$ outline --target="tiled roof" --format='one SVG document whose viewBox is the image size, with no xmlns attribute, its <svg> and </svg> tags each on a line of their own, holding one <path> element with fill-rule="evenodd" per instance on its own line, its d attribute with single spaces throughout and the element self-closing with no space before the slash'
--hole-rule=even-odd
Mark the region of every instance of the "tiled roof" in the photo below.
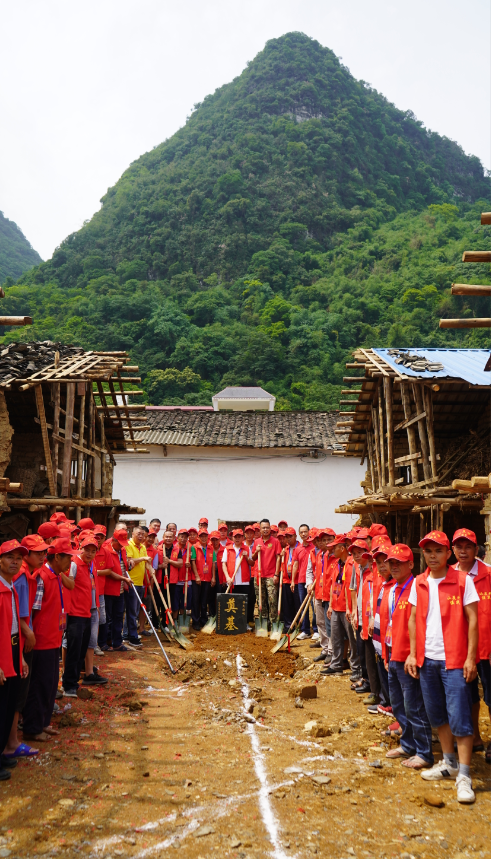
<svg viewBox="0 0 492 859">
<path fill-rule="evenodd" d="M 340 412 L 298 412 L 290 411 L 268 412 L 215 412 L 170 410 L 162 411 L 146 409 L 146 417 L 152 429 L 136 433 L 137 440 L 146 444 L 158 444 L 204 446 L 229 446 L 255 448 L 301 448 L 325 450 L 343 450 L 334 432 Z"/>
</svg>

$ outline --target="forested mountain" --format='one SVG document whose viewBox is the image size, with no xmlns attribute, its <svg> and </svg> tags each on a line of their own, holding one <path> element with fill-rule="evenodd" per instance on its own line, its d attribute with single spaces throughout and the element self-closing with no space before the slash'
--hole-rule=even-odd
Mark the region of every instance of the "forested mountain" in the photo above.
<svg viewBox="0 0 492 859">
<path fill-rule="evenodd" d="M 13 281 L 17 280 L 24 272 L 41 262 L 41 257 L 32 247 L 16 223 L 10 220 L 0 210 L 0 286 L 9 278 Z"/>
<path fill-rule="evenodd" d="M 270 42 L 238 78 L 198 104 L 183 129 L 134 163 L 102 199 L 102 209 L 78 232 L 67 238 L 50 260 L 23 276 L 1 305 L 8 312 L 27 311 L 36 319 L 29 336 L 56 338 L 94 348 L 128 349 L 146 377 L 144 385 L 152 402 L 210 402 L 211 392 L 227 384 L 260 384 L 277 395 L 280 408 L 325 408 L 336 404 L 346 357 L 355 345 L 483 345 L 488 332 L 439 331 L 439 315 L 485 315 L 480 299 L 450 298 L 451 280 L 487 282 L 486 267 L 466 268 L 460 264 L 462 249 L 486 248 L 490 229 L 478 226 L 480 209 L 488 206 L 489 183 L 477 158 L 466 156 L 458 145 L 425 129 L 410 112 L 403 113 L 363 82 L 355 80 L 332 52 L 302 34 L 292 33 Z"/>
</svg>

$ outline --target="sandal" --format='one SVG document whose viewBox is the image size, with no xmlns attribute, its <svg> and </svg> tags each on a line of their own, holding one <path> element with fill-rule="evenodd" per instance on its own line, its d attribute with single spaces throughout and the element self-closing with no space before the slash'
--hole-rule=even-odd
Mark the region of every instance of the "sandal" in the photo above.
<svg viewBox="0 0 492 859">
<path fill-rule="evenodd" d="M 415 770 L 420 770 L 424 768 L 428 768 L 433 766 L 418 755 L 414 755 L 406 760 L 401 761 L 401 765 L 408 768 Z"/>
<path fill-rule="evenodd" d="M 39 754 L 39 750 L 32 747 L 22 742 L 17 748 L 14 753 L 3 754 L 1 758 L 12 759 L 22 757 L 31 757 L 35 756 Z"/>
<path fill-rule="evenodd" d="M 52 726 L 50 725 L 43 729 L 45 733 L 46 733 L 52 736 L 58 736 L 61 732 Z"/>
<path fill-rule="evenodd" d="M 51 736 L 43 731 L 37 735 L 28 735 L 24 734 L 22 739 L 36 742 L 46 742 L 51 741 Z"/>
<path fill-rule="evenodd" d="M 401 758 L 410 758 L 411 756 L 410 754 L 405 752 L 401 746 L 398 746 L 397 748 L 389 750 L 386 754 L 386 758 L 394 759 Z"/>
</svg>

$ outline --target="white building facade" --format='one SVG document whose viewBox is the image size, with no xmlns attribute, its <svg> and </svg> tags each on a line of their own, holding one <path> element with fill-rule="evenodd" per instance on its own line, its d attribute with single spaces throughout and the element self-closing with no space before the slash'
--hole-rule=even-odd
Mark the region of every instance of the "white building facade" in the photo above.
<svg viewBox="0 0 492 859">
<path fill-rule="evenodd" d="M 145 508 L 146 514 L 139 519 L 148 524 L 152 518 L 176 522 L 179 528 L 194 525 L 205 515 L 209 521 L 209 529 L 216 528 L 219 522 L 251 522 L 266 517 L 273 523 L 283 519 L 296 528 L 304 522 L 311 527 L 330 526 L 338 532 L 349 530 L 357 518 L 333 513 L 335 508 L 344 502 L 346 498 L 360 494 L 365 472 L 358 460 L 339 455 L 342 449 L 334 432 L 338 413 L 246 412 L 227 413 L 202 410 L 148 407 L 146 413 L 151 429 L 137 434 L 137 438 L 150 452 L 146 455 L 116 455 L 117 466 L 114 471 L 114 496 L 131 500 L 131 505 Z"/>
</svg>

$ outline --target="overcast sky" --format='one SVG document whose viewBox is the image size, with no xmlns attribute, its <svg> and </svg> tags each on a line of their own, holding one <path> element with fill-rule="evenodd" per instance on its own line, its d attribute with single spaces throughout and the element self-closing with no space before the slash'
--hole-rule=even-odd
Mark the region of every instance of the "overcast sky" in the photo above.
<svg viewBox="0 0 492 859">
<path fill-rule="evenodd" d="M 0 0 L 0 25 L 2 33 L 2 81 L 0 89 L 0 210 L 19 225 L 35 249 L 46 259 L 68 234 L 78 229 L 99 207 L 100 198 L 132 161 L 174 133 L 186 120 L 194 104 L 239 74 L 270 39 L 298 29 L 335 51 L 356 78 L 364 79 L 403 110 L 411 109 L 426 126 L 457 141 L 467 153 L 476 155 L 490 168 L 490 0 L 370 0 L 178 0 Z"/>
</svg>

